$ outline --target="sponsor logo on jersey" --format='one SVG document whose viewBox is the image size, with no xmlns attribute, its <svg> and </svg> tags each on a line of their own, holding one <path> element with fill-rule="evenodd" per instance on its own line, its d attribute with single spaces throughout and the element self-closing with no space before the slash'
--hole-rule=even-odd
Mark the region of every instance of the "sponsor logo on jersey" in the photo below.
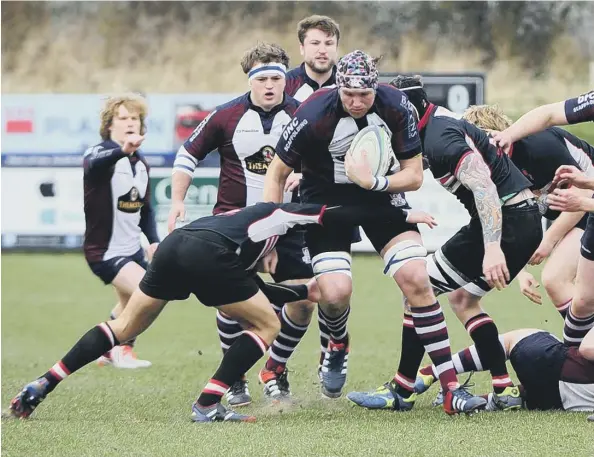
<svg viewBox="0 0 594 457">
<path fill-rule="evenodd" d="M 270 163 L 274 157 L 275 153 L 275 149 L 269 145 L 264 146 L 257 152 L 251 156 L 247 157 L 245 160 L 247 170 L 255 174 L 264 175 L 266 172 Z"/>
<path fill-rule="evenodd" d="M 118 210 L 128 213 L 133 213 L 137 212 L 141 209 L 144 204 L 143 200 L 139 200 L 140 195 L 138 190 L 136 187 L 132 187 L 130 191 L 126 194 L 118 198 L 118 202 L 117 206 Z"/>
</svg>

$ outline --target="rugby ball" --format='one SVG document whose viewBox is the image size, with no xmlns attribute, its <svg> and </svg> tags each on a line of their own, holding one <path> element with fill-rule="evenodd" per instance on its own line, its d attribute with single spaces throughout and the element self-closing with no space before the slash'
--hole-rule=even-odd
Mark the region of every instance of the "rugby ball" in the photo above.
<svg viewBox="0 0 594 457">
<path fill-rule="evenodd" d="M 361 158 L 365 152 L 372 172 L 375 177 L 386 176 L 394 162 L 394 156 L 389 135 L 384 129 L 377 125 L 373 125 L 364 128 L 358 132 L 353 140 L 347 153 L 356 159 Z"/>
</svg>

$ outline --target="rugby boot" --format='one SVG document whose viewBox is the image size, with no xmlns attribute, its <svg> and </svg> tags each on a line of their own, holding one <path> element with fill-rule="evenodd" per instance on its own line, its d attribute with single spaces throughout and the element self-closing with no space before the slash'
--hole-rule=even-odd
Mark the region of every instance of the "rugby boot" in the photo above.
<svg viewBox="0 0 594 457">
<path fill-rule="evenodd" d="M 523 397 L 519 388 L 515 386 L 508 386 L 501 394 L 491 393 L 488 396 L 488 403 L 486 409 L 489 411 L 509 411 L 522 409 L 524 405 Z"/>
<path fill-rule="evenodd" d="M 256 418 L 253 416 L 240 414 L 229 408 L 227 408 L 220 403 L 215 404 L 207 407 L 202 406 L 195 402 L 192 407 L 191 420 L 194 422 L 199 422 L 203 423 L 208 422 L 255 422 Z"/>
<path fill-rule="evenodd" d="M 396 387 L 392 381 L 385 384 L 374 391 L 370 392 L 351 392 L 346 396 L 349 400 L 359 406 L 369 409 L 390 409 L 400 411 L 408 411 L 413 408 L 417 394 L 413 393 L 410 397 L 405 398 L 396 392 Z"/>
<path fill-rule="evenodd" d="M 417 374 L 414 386 L 414 391 L 419 394 L 423 393 L 429 389 L 437 380 L 432 374 L 426 375 L 423 374 L 419 371 Z"/>
<path fill-rule="evenodd" d="M 40 378 L 26 385 L 23 389 L 11 402 L 7 410 L 3 413 L 3 417 L 11 417 L 24 419 L 29 417 L 40 403 L 45 399 L 46 393 L 46 386 L 47 382 L 44 378 Z"/>
<path fill-rule="evenodd" d="M 323 362 L 321 375 L 322 379 L 322 394 L 329 398 L 337 398 L 341 396 L 344 385 L 346 381 L 348 358 L 350 350 L 348 340 L 344 343 L 336 343 L 332 340 L 329 342 L 328 349 Z"/>
<path fill-rule="evenodd" d="M 252 399 L 248 387 L 248 382 L 243 376 L 242 379 L 238 380 L 230 387 L 225 396 L 229 405 L 233 407 L 239 407 L 246 406 L 252 403 Z"/>
<path fill-rule="evenodd" d="M 104 365 L 111 364 L 114 368 L 128 369 L 147 368 L 153 365 L 150 361 L 138 359 L 136 354 L 131 346 L 127 345 L 121 345 L 119 346 L 115 346 L 108 354 L 108 356 L 104 355 L 99 358 L 97 362 L 100 365 Z"/>
<path fill-rule="evenodd" d="M 453 415 L 461 413 L 472 414 L 477 411 L 485 408 L 487 404 L 487 400 L 479 396 L 475 396 L 470 393 L 468 389 L 474 385 L 469 382 L 471 377 L 470 375 L 463 385 L 456 383 L 450 383 L 448 386 L 449 390 L 445 393 L 443 405 L 445 412 L 449 415 Z"/>
<path fill-rule="evenodd" d="M 281 401 L 291 397 L 290 386 L 288 380 L 288 371 L 286 367 L 282 366 L 278 366 L 275 370 L 269 370 L 264 367 L 259 373 L 259 380 L 265 386 L 263 391 L 266 398 L 273 401 Z"/>
</svg>

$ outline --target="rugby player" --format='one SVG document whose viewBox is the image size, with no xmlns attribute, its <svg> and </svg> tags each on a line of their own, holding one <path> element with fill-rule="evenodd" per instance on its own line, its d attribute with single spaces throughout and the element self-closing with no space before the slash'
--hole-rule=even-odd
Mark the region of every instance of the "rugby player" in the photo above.
<svg viewBox="0 0 594 457">
<path fill-rule="evenodd" d="M 574 293 L 574 285 L 578 262 L 580 241 L 586 225 L 587 217 L 584 212 L 560 212 L 549 209 L 546 202 L 547 196 L 556 187 L 553 183 L 556 170 L 563 165 L 574 166 L 590 176 L 594 176 L 594 168 L 591 161 L 594 156 L 594 147 L 561 128 L 550 128 L 516 141 L 508 149 L 508 154 L 512 161 L 532 183 L 532 190 L 538 197 L 541 214 L 553 223 L 545 233 L 541 244 L 528 263 L 535 266 L 548 258 L 541 275 L 542 281 L 548 295 L 564 320 Z M 513 122 L 496 106 L 483 105 L 470 107 L 464 114 L 463 118 L 492 134 L 505 130 Z M 542 303 L 542 299 L 537 290 L 538 283 L 530 273 L 523 271 L 518 276 L 521 290 L 528 298 L 537 303 Z M 590 201 L 591 192 L 585 191 L 584 196 Z"/>
<path fill-rule="evenodd" d="M 284 92 L 286 81 L 285 74 L 290 61 L 285 51 L 275 44 L 260 43 L 246 51 L 241 61 L 242 69 L 248 77 L 250 88 L 249 92 L 215 109 L 196 129 L 186 142 L 180 147 L 174 163 L 172 185 L 172 206 L 169 218 L 169 231 L 173 230 L 176 218 L 184 215 L 184 199 L 197 164 L 213 150 L 218 149 L 221 159 L 219 191 L 213 214 L 218 214 L 248 206 L 261 201 L 266 170 L 275 153 L 275 147 L 283 129 L 287 125 L 298 106 L 298 102 Z M 270 358 L 260 374 L 261 381 L 265 384 L 265 392 L 269 398 L 279 399 L 290 395 L 286 366 L 287 361 L 306 332 L 315 304 L 305 301 L 298 301 L 284 308 L 283 303 L 272 303 L 281 321 L 281 331 L 270 349 Z M 309 255 L 306 249 L 302 232 L 293 231 L 290 237 L 286 237 L 277 245 L 278 263 L 267 268 L 276 282 L 300 284 L 313 277 Z M 219 311 L 216 316 L 219 337 L 224 353 L 242 333 L 241 324 Z M 242 378 L 233 385 L 226 396 L 230 406 L 242 406 L 251 403 L 251 398 L 246 379 Z M 286 203 L 291 201 L 291 192 L 286 192 L 283 199 Z"/>
<path fill-rule="evenodd" d="M 590 214 L 581 241 L 581 256 L 578 263 L 573 299 L 565 319 L 564 336 L 565 343 L 571 345 L 579 345 L 585 335 L 594 325 L 594 289 L 591 284 L 594 279 L 594 215 Z M 508 148 L 515 141 L 528 135 L 537 132 L 554 125 L 563 125 L 594 121 L 594 90 L 578 97 L 536 108 L 523 116 L 514 124 L 502 132 L 495 134 L 494 138 L 501 147 Z M 554 208 L 561 210 L 566 207 L 566 200 L 574 193 L 573 189 L 563 189 L 557 188 L 548 198 Z M 566 183 L 581 187 L 579 183 L 584 181 L 579 172 L 574 171 L 568 172 L 565 167 L 561 167 L 556 176 L 558 184 Z M 580 209 L 581 210 L 591 208 L 591 203 Z"/>
<path fill-rule="evenodd" d="M 578 347 L 569 347 L 549 332 L 536 329 L 519 329 L 500 335 L 499 340 L 506 357 L 510 362 L 518 377 L 524 400 L 524 407 L 531 410 L 594 411 L 594 330 L 591 330 Z M 458 374 L 484 371 L 487 366 L 486 361 L 482 360 L 477 348 L 473 345 L 453 355 L 454 365 Z M 489 395 L 486 409 L 492 411 L 498 410 L 493 393 Z M 417 381 L 418 393 L 426 391 L 430 384 L 419 377 Z M 432 365 L 422 368 L 421 373 L 431 379 L 435 380 Z M 434 405 L 442 403 L 439 393 Z"/>
<path fill-rule="evenodd" d="M 27 385 L 11 402 L 6 415 L 19 418 L 27 418 L 47 395 L 64 379 L 122 342 L 136 337 L 152 324 L 169 300 L 185 300 L 193 293 L 203 305 L 216 308 L 228 315 L 245 323 L 245 331 L 237 338 L 226 352 L 218 369 L 193 405 L 191 419 L 196 422 L 230 421 L 251 422 L 256 419 L 252 416 L 239 414 L 221 405 L 221 398 L 229 388 L 262 357 L 279 332 L 281 325 L 269 301 L 287 302 L 309 299 L 316 302 L 319 298 L 319 290 L 314 279 L 306 285 L 281 285 L 264 283 L 257 274 L 256 269 L 273 254 L 276 243 L 285 236 L 289 236 L 292 228 L 299 225 L 322 224 L 331 231 L 347 225 L 352 227 L 366 222 L 376 224 L 427 223 L 430 227 L 434 225 L 433 218 L 424 213 L 409 212 L 400 208 L 386 207 L 381 212 L 375 208 L 352 208 L 315 205 L 261 203 L 244 209 L 202 218 L 174 231 L 160 244 L 146 273 L 132 295 L 126 308 L 115 320 L 104 322 L 90 329 L 72 348 L 69 352 L 43 375 Z"/>
<path fill-rule="evenodd" d="M 149 166 L 138 150 L 144 139 L 147 105 L 143 97 L 133 94 L 109 97 L 101 113 L 100 135 L 103 141 L 87 150 L 84 155 L 84 207 L 86 226 L 83 248 L 85 257 L 90 268 L 105 284 L 111 284 L 116 292 L 119 301 L 110 315 L 114 320 L 126 307 L 131 295 L 144 275 L 147 265 L 141 243 L 141 233 L 145 234 L 150 244 L 147 251 L 150 260 L 159 242 L 153 210 L 150 203 Z M 149 361 L 138 359 L 133 349 L 134 339 L 122 341 L 122 345 L 117 346 L 98 360 L 101 365 L 110 364 L 115 367 L 132 369 L 152 366 Z"/>
<path fill-rule="evenodd" d="M 319 89 L 334 87 L 335 83 L 336 63 L 338 55 L 338 46 L 340 38 L 340 31 L 339 24 L 330 17 L 317 15 L 312 15 L 301 20 L 297 27 L 297 36 L 303 61 L 301 65 L 287 72 L 285 92 L 300 102 L 305 100 Z M 321 368 L 329 340 L 329 331 L 321 313 L 318 311 L 318 323 L 320 335 L 320 346 L 321 352 L 317 375 L 321 377 Z M 294 193 L 294 201 L 299 201 L 298 194 L 298 187 L 302 176 L 298 165 L 287 179 L 285 186 L 285 191 Z M 282 392 L 288 388 L 281 381 L 285 378 L 277 379 Z M 291 309 L 287 309 L 289 317 L 296 322 L 300 322 L 297 316 L 291 315 Z M 271 374 L 262 372 L 262 377 L 265 381 L 271 378 Z M 354 239 L 353 242 L 360 241 L 360 237 Z M 307 325 L 309 321 L 300 323 Z M 270 384 L 272 389 L 274 384 Z"/>
<path fill-rule="evenodd" d="M 400 193 L 417 189 L 422 185 L 423 171 L 420 142 L 414 119 L 405 95 L 393 87 L 378 84 L 376 61 L 362 51 L 353 51 L 338 62 L 336 76 L 337 88 L 317 92 L 302 104 L 285 130 L 277 146 L 277 153 L 267 172 L 264 193 L 264 201 L 281 202 L 286 179 L 298 163 L 302 165 L 303 177 L 300 189 L 302 202 L 335 205 L 363 205 L 378 209 L 402 205 Z M 484 404 L 484 400 L 472 396 L 458 384 L 453 368 L 445 319 L 431 288 L 425 265 L 426 252 L 416 225 L 406 223 L 402 224 L 362 225 L 365 232 L 385 263 L 384 272 L 395 280 L 414 309 L 412 333 L 418 334 L 420 344 L 425 346 L 438 369 L 446 395 L 444 409 L 449 414 L 471 411 Z M 331 231 L 324 227 L 307 227 L 306 242 L 312 256 L 312 266 L 322 294 L 319 306 L 330 331 L 330 339 L 322 370 L 322 393 L 329 398 L 339 397 L 346 381 L 350 343 L 347 328 L 352 288 L 350 248 L 353 234 L 349 227 Z M 356 181 L 345 171 L 345 156 L 357 131 L 369 125 L 381 125 L 391 136 L 391 142 L 400 170 L 388 177 L 373 179 L 366 161 L 352 163 L 352 168 L 361 171 Z M 420 358 L 415 366 L 406 365 L 406 372 L 401 373 L 397 403 L 401 409 L 411 409 L 414 403 L 413 389 L 416 371 L 420 365 Z M 409 355 L 403 351 L 403 361 Z"/>
<path fill-rule="evenodd" d="M 470 223 L 461 229 L 426 261 L 433 288 L 439 293 L 447 293 L 450 304 L 459 319 L 464 325 L 490 369 L 495 398 L 500 409 L 519 409 L 523 403 L 520 392 L 513 384 L 507 371 L 504 354 L 499 343 L 497 327 L 491 317 L 483 311 L 479 300 L 493 288 L 503 289 L 526 264 L 540 243 L 542 236 L 541 219 L 533 193 L 529 189 L 531 184 L 513 164 L 508 157 L 490 143 L 486 133 L 442 107 L 436 106 L 428 101 L 420 76 L 399 76 L 390 83 L 405 92 L 418 116 L 424 156 L 433 175 L 444 188 L 456 196 L 472 217 Z M 355 392 L 348 395 L 351 400 L 364 407 L 390 408 L 393 395 L 391 388 L 375 392 L 365 393 Z"/>
</svg>

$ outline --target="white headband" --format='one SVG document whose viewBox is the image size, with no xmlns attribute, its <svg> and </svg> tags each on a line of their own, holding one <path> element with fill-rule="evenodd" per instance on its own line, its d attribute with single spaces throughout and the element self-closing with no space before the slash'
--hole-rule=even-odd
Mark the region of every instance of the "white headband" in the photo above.
<svg viewBox="0 0 594 457">
<path fill-rule="evenodd" d="M 417 89 L 423 89 L 423 86 L 411 86 L 413 87 L 399 88 L 399 90 L 404 92 L 407 91 Z"/>
<path fill-rule="evenodd" d="M 256 65 L 249 71 L 248 75 L 248 79 L 251 80 L 257 77 L 266 76 L 264 77 L 273 76 L 280 76 L 284 78 L 286 74 L 287 69 L 285 65 L 281 63 L 275 62 L 269 63 L 261 63 Z"/>
</svg>

